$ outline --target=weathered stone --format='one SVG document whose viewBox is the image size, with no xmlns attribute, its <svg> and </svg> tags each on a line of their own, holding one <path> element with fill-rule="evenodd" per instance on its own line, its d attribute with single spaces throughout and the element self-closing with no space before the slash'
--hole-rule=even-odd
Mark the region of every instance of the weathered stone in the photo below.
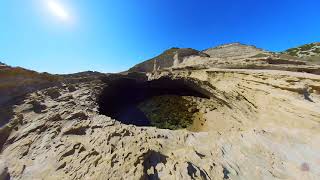
<svg viewBox="0 0 320 180">
<path fill-rule="evenodd" d="M 62 76 L 64 81 L 75 83 L 77 91 L 71 91 L 66 88 L 52 87 L 61 94 L 55 99 L 43 89 L 27 95 L 24 100 L 11 107 L 13 115 L 10 122 L 0 129 L 1 152 L 0 159 L 0 178 L 23 179 L 158 179 L 318 179 L 320 170 L 319 162 L 320 140 L 320 92 L 319 88 L 320 76 L 313 73 L 289 72 L 298 71 L 302 68 L 316 70 L 317 66 L 309 67 L 297 64 L 266 64 L 265 55 L 276 58 L 269 52 L 233 44 L 204 51 L 211 57 L 194 54 L 180 57 L 178 66 L 146 74 L 145 78 L 134 79 L 138 76 L 119 75 L 133 80 L 151 82 L 158 79 L 166 78 L 165 84 L 155 84 L 157 88 L 162 88 L 169 84 L 173 86 L 178 84 L 168 82 L 182 82 L 195 91 L 209 97 L 207 98 L 180 95 L 187 101 L 179 101 L 175 98 L 151 98 L 141 103 L 147 114 L 156 115 L 159 120 L 175 116 L 184 122 L 185 115 L 193 120 L 192 127 L 177 130 L 161 129 L 155 127 L 128 125 L 99 113 L 96 109 L 100 109 L 98 100 L 104 87 L 108 86 L 115 78 L 107 78 L 100 82 L 102 75 L 91 72 Z M 159 104 L 161 114 L 156 113 L 148 104 Z M 254 70 L 258 66 L 265 66 L 264 70 Z M 195 59 L 201 60 L 201 67 L 199 62 L 194 63 Z M 242 69 L 241 67 L 252 67 L 252 69 Z M 277 66 L 278 70 L 269 70 Z M 133 93 L 130 89 L 124 92 Z M 255 66 L 248 66 L 251 62 Z M 31 105 L 34 110 L 29 111 Z M 186 112 L 181 114 L 181 109 Z M 181 104 L 186 105 L 178 108 Z"/>
</svg>

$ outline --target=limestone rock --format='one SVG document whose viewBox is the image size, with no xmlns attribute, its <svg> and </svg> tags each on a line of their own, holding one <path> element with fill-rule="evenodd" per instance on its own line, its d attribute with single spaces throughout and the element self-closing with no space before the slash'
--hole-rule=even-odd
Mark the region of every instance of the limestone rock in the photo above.
<svg viewBox="0 0 320 180">
<path fill-rule="evenodd" d="M 130 69 L 129 71 L 134 72 L 150 72 L 162 69 L 171 67 L 176 66 L 183 62 L 184 58 L 194 56 L 204 57 L 208 57 L 210 56 L 206 54 L 190 48 L 181 48 L 183 49 L 177 48 L 172 48 L 168 50 L 167 50 L 158 56 L 142 63 L 138 64 Z"/>
<path fill-rule="evenodd" d="M 6 166 L 4 162 L 0 161 L 0 180 L 6 180 L 10 179 L 10 176 L 8 172 L 8 168 Z"/>
<path fill-rule="evenodd" d="M 273 53 L 236 44 L 219 48 L 226 48 L 226 56 L 212 57 L 222 50 L 208 50 L 207 55 L 188 55 L 176 66 L 161 69 L 147 73 L 125 73 L 112 75 L 90 72 L 61 76 L 61 83 L 53 84 L 46 88 L 35 89 L 25 94 L 25 98 L 10 107 L 10 121 L 0 128 L 0 178 L 23 179 L 315 179 L 319 179 L 320 145 L 320 76 L 316 73 L 317 66 L 308 66 L 295 59 L 284 59 Z M 193 105 L 182 109 L 191 114 L 201 113 L 203 118 L 193 118 L 193 129 L 180 129 L 176 130 L 162 129 L 150 126 L 141 126 L 124 123 L 107 115 L 100 106 L 112 103 L 109 107 L 122 107 L 126 102 L 143 103 L 150 114 L 153 107 L 157 106 L 166 109 L 160 117 L 165 117 L 166 113 L 175 113 L 179 108 L 171 110 L 176 102 L 169 98 L 164 98 L 158 102 L 166 101 L 167 107 L 159 106 L 155 103 L 147 103 L 149 98 L 167 93 L 186 98 Z M 114 101 L 103 102 L 104 98 L 110 99 L 110 92 L 115 94 Z M 201 60 L 201 62 L 191 63 L 192 58 Z M 122 111 L 124 116 L 133 112 Z M 235 47 L 241 49 L 231 54 Z M 302 68 L 310 73 L 300 72 Z M 267 57 L 259 55 L 262 51 Z M 137 97 L 129 100 L 125 97 Z M 117 91 L 114 87 L 123 88 Z M 251 62 L 254 66 L 248 66 Z M 131 118 L 131 122 L 137 121 Z"/>
<path fill-rule="evenodd" d="M 212 58 L 231 58 L 236 59 L 243 58 L 247 58 L 261 54 L 259 55 L 265 54 L 265 56 L 269 56 L 267 55 L 272 53 L 261 49 L 259 49 L 253 46 L 244 45 L 239 43 L 230 43 L 232 44 L 227 44 L 204 50 L 203 52 L 207 54 Z"/>
</svg>

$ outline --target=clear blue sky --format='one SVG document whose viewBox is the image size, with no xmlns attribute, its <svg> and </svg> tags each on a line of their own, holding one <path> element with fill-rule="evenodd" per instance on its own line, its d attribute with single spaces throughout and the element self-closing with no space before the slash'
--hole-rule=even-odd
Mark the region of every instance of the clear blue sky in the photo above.
<svg viewBox="0 0 320 180">
<path fill-rule="evenodd" d="M 69 73 L 87 70 L 95 70 L 105 72 L 116 72 L 125 70 L 137 63 L 155 56 L 170 47 L 191 47 L 199 50 L 230 42 L 240 42 L 253 45 L 270 50 L 279 51 L 295 46 L 320 40 L 320 0 L 314 0 L 168 0 L 51 0 L 59 4 L 68 15 L 65 20 L 60 13 L 49 8 L 48 0 L 0 0 L 0 60 L 10 65 L 24 67 L 42 72 L 59 73 Z"/>
</svg>

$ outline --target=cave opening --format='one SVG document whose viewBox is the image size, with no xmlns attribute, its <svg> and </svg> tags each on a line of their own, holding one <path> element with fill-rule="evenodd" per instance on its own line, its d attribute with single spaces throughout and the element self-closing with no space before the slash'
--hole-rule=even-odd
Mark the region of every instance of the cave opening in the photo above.
<svg viewBox="0 0 320 180">
<path fill-rule="evenodd" d="M 195 89 L 194 84 L 183 79 L 172 80 L 171 78 L 162 78 L 150 81 L 141 81 L 131 78 L 120 78 L 108 82 L 106 87 L 103 90 L 98 99 L 99 109 L 100 114 L 108 116 L 124 124 L 130 124 L 138 126 L 153 126 L 166 129 L 178 129 L 185 128 L 192 123 L 192 118 L 194 113 L 198 112 L 197 106 L 189 102 L 183 97 L 210 98 L 206 94 Z"/>
</svg>

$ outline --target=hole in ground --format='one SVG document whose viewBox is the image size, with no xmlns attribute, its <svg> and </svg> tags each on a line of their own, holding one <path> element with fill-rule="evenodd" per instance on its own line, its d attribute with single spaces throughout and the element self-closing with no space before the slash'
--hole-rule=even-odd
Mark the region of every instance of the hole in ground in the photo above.
<svg viewBox="0 0 320 180">
<path fill-rule="evenodd" d="M 169 78 L 163 78 L 151 81 L 138 81 L 134 79 L 126 78 L 120 78 L 109 82 L 108 81 L 108 86 L 104 88 L 98 100 L 99 108 L 99 112 L 104 115 L 108 116 L 125 124 L 132 124 L 138 126 L 154 126 L 159 128 L 176 129 L 186 128 L 192 124 L 194 119 L 201 118 L 199 110 L 193 100 L 201 98 L 209 98 L 208 96 L 191 86 L 192 83 L 182 79 L 177 80 L 173 80 Z"/>
</svg>

